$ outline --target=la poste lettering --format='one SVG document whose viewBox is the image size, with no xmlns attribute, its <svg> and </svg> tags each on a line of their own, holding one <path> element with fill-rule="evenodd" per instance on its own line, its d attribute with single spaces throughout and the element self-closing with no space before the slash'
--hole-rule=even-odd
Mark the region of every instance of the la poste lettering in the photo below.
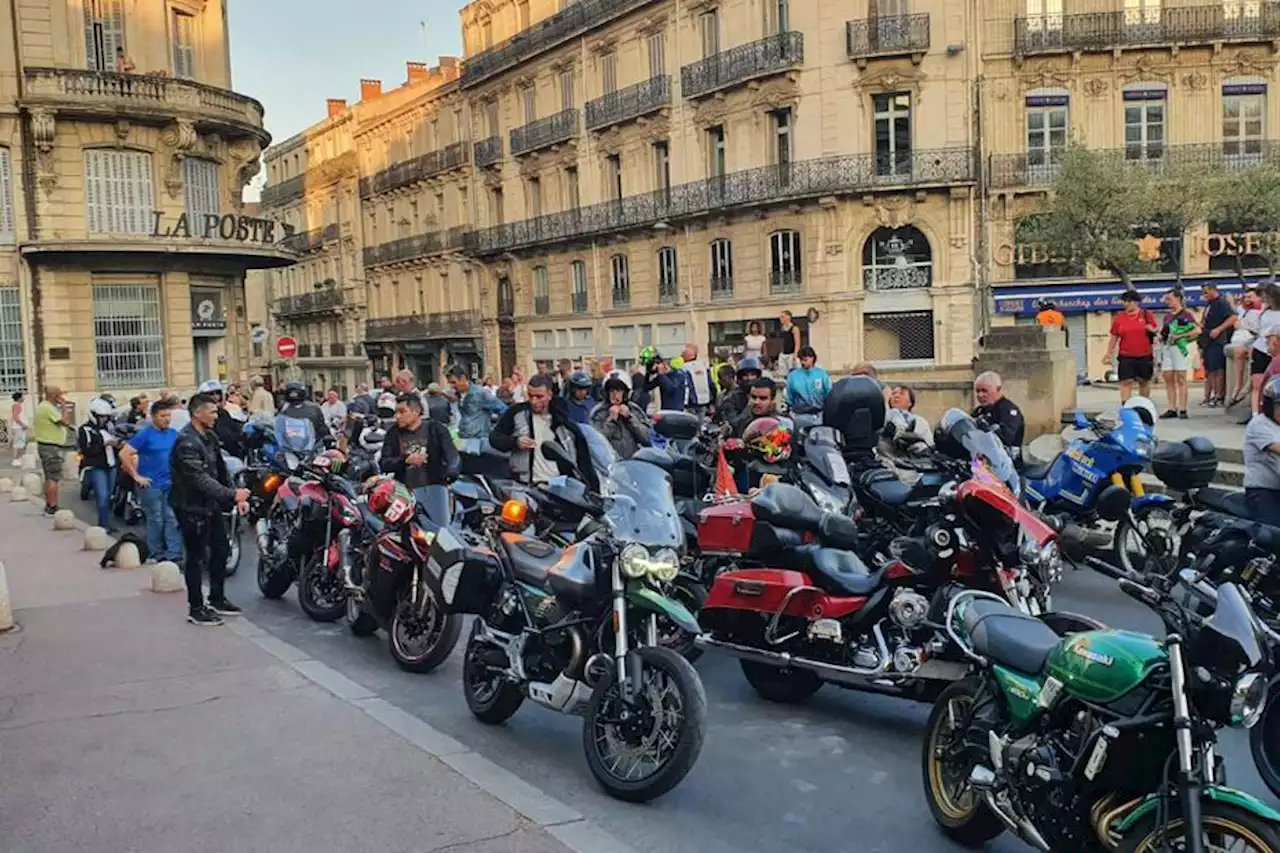
<svg viewBox="0 0 1280 853">
<path fill-rule="evenodd" d="M 159 238 L 195 238 L 256 243 L 270 245 L 285 239 L 293 231 L 290 227 L 269 219 L 231 214 L 222 215 L 212 214 L 193 216 L 183 213 L 167 224 L 161 211 L 154 211 L 153 236 Z"/>
</svg>

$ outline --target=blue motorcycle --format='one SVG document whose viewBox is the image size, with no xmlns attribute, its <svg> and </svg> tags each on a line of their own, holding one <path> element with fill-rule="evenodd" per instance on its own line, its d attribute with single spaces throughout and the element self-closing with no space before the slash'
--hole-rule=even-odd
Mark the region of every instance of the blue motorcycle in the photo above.
<svg viewBox="0 0 1280 853">
<path fill-rule="evenodd" d="M 1068 526 L 1077 525 L 1077 543 L 1096 548 L 1109 538 L 1117 559 L 1126 570 L 1135 571 L 1142 554 L 1169 541 L 1168 532 L 1177 527 L 1172 511 L 1176 502 L 1165 494 L 1147 494 L 1140 477 L 1156 450 L 1154 428 L 1143 420 L 1140 408 L 1122 408 L 1117 423 L 1108 423 L 1076 411 L 1074 427 L 1091 435 L 1073 440 L 1050 463 L 1024 468 L 1024 501 L 1046 516 L 1056 517 L 1063 532 L 1064 545 L 1069 552 L 1073 539 Z M 1108 537 L 1098 529 L 1100 500 L 1112 500 L 1120 489 L 1128 493 L 1129 510 L 1116 524 L 1114 536 Z M 1090 533 L 1101 535 L 1101 540 L 1090 537 Z"/>
</svg>

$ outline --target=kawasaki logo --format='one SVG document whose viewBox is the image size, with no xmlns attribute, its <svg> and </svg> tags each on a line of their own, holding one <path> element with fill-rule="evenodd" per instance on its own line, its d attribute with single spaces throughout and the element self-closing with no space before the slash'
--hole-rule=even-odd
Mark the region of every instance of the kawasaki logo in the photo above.
<svg viewBox="0 0 1280 853">
<path fill-rule="evenodd" d="M 1111 666 L 1114 662 L 1114 658 L 1110 656 L 1093 651 L 1081 645 L 1073 646 L 1073 651 L 1076 655 L 1092 662 L 1105 666 Z"/>
</svg>

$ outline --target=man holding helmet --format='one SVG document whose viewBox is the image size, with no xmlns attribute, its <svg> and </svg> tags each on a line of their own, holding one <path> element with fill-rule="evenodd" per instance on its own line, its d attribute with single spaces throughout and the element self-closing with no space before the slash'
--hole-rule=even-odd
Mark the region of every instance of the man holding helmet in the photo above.
<svg viewBox="0 0 1280 853">
<path fill-rule="evenodd" d="M 1260 409 L 1249 421 L 1244 434 L 1244 477 L 1245 499 L 1252 519 L 1265 524 L 1280 527 L 1280 404 L 1280 378 L 1273 378 L 1262 387 L 1260 394 Z"/>
<path fill-rule="evenodd" d="M 100 397 L 91 401 L 88 408 L 89 418 L 77 431 L 77 445 L 81 458 L 81 469 L 85 471 L 95 497 L 98 526 L 110 531 L 110 499 L 114 488 L 118 462 L 117 457 L 118 439 L 110 429 L 116 414 L 114 405 Z"/>
</svg>

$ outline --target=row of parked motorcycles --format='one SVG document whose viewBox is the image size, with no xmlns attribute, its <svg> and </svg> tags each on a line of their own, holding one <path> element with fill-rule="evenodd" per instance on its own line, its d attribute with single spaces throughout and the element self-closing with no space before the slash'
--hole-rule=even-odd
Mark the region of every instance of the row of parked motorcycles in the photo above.
<svg viewBox="0 0 1280 853">
<path fill-rule="evenodd" d="M 1163 448 L 1142 412 L 1126 408 L 1114 424 L 1082 419 L 1092 433 L 1048 466 L 1019 473 L 996 435 L 958 409 L 945 413 L 932 442 L 902 432 L 875 381 L 857 376 L 837 383 L 822 414 L 789 422 L 790 457 L 763 456 L 687 413 L 659 412 L 653 426 L 661 444 L 619 461 L 601 435 L 585 427 L 591 459 L 577 459 L 553 442 L 537 449 L 564 473 L 535 487 L 511 480 L 506 458 L 483 442 L 467 442 L 455 481 L 412 491 L 377 474 L 375 449 L 363 437 L 345 453 L 283 454 L 244 471 L 259 552 L 258 585 L 267 598 L 280 598 L 296 582 L 300 607 L 317 622 L 345 619 L 356 636 L 385 631 L 391 656 L 406 671 L 429 673 L 446 660 L 466 630 L 461 689 L 477 720 L 500 725 L 527 701 L 583 719 L 582 742 L 589 769 L 607 794 L 627 801 L 650 801 L 675 787 L 696 763 L 706 732 L 706 697 L 694 663 L 703 653 L 731 654 L 762 699 L 801 703 L 827 684 L 934 704 L 921 753 L 924 788 L 934 818 L 952 838 L 976 846 L 1008 830 L 1038 850 L 1280 849 L 1280 812 L 1226 784 L 1214 734 L 1223 727 L 1253 727 L 1254 757 L 1263 779 L 1280 795 L 1280 715 L 1267 714 L 1277 635 L 1273 579 L 1280 534 L 1206 506 L 1203 488 L 1188 489 L 1199 501 L 1143 501 L 1135 475 L 1155 459 L 1161 476 L 1198 482 L 1204 447 Z M 1159 614 L 1168 629 L 1162 638 L 1114 630 L 1087 616 L 1054 610 L 1053 590 L 1066 565 L 1088 566 L 1116 578 L 1117 588 Z M 1121 433 L 1149 442 L 1145 460 L 1103 477 L 1091 468 Z M 1091 476 L 1087 510 L 1066 508 L 1047 490 Z M 1115 524 L 1117 547 L 1084 553 L 1081 543 Z M 742 494 L 723 487 L 722 462 L 731 463 L 751 487 Z M 1152 523 L 1156 506 L 1168 511 L 1174 526 Z"/>
</svg>

